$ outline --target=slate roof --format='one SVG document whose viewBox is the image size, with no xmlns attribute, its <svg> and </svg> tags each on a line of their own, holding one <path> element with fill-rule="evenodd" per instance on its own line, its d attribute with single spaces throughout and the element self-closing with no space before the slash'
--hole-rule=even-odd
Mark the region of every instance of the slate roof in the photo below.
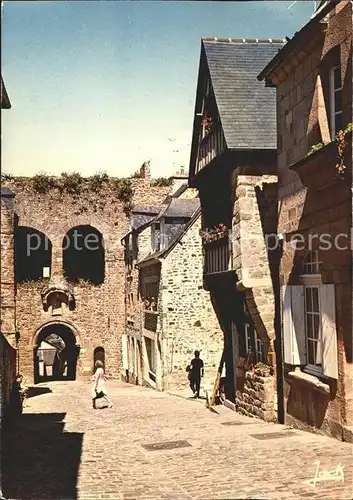
<svg viewBox="0 0 353 500">
<path fill-rule="evenodd" d="M 161 207 L 146 205 L 138 205 L 133 208 L 132 213 L 132 222 L 131 220 L 132 229 L 137 229 L 142 226 L 153 220 L 161 211 Z"/>
<path fill-rule="evenodd" d="M 226 39 L 216 39 L 204 38 L 202 43 L 208 66 L 217 105 L 228 149 L 276 149 L 276 93 L 275 89 L 266 88 L 264 83 L 257 80 L 257 76 L 264 67 L 277 53 L 283 46 L 285 42 L 281 40 L 265 40 L 258 41 Z"/>
<path fill-rule="evenodd" d="M 199 198 L 192 198 L 190 199 L 186 198 L 180 199 L 176 198 L 172 198 L 169 204 L 163 212 L 161 212 L 157 219 L 157 220 L 162 217 L 174 217 L 187 218 L 191 217 L 200 205 L 200 201 Z"/>
<path fill-rule="evenodd" d="M 1 196 L 8 197 L 14 197 L 14 193 L 13 192 L 10 188 L 6 187 L 1 187 Z"/>
<path fill-rule="evenodd" d="M 1 75 L 1 108 L 4 109 L 9 109 L 11 108 L 11 104 L 8 96 L 4 82 Z"/>
<path fill-rule="evenodd" d="M 201 213 L 201 209 L 200 204 L 194 211 L 188 222 L 180 226 L 180 230 L 176 236 L 172 239 L 164 249 L 149 255 L 148 255 L 138 262 L 137 265 L 139 266 L 150 261 L 157 261 L 162 258 L 164 258 L 172 251 L 175 246 L 181 239 L 188 230 L 200 215 Z"/>
</svg>

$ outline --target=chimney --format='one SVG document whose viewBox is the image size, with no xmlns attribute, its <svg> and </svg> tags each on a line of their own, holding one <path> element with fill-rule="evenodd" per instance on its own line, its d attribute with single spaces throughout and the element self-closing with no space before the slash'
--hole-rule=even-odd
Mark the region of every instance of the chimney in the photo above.
<svg viewBox="0 0 353 500">
<path fill-rule="evenodd" d="M 140 177 L 145 179 L 150 180 L 151 176 L 150 160 L 146 162 L 144 162 L 140 169 Z"/>
<path fill-rule="evenodd" d="M 171 188 L 169 194 L 169 195 L 173 195 L 182 185 L 188 182 L 188 176 L 185 172 L 184 167 L 180 167 L 180 170 L 177 171 L 174 176 L 171 177 L 172 181 Z"/>
</svg>

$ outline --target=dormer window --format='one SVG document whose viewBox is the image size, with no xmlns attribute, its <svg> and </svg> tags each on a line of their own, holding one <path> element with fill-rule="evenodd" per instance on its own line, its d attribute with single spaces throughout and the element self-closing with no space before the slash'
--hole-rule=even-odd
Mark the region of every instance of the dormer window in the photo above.
<svg viewBox="0 0 353 500">
<path fill-rule="evenodd" d="M 330 119 L 331 139 L 333 139 L 339 130 L 342 129 L 343 122 L 342 121 L 342 92 L 341 71 L 339 66 L 335 66 L 330 69 Z"/>
</svg>

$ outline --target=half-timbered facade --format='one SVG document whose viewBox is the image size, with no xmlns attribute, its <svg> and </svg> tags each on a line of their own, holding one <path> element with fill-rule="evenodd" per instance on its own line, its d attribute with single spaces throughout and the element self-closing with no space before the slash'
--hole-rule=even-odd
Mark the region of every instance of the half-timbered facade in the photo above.
<svg viewBox="0 0 353 500">
<path fill-rule="evenodd" d="M 272 58 L 284 44 L 283 40 L 241 40 L 215 39 L 202 39 L 196 99 L 189 177 L 190 184 L 199 190 L 202 213 L 202 240 L 204 251 L 204 286 L 210 293 L 212 302 L 224 334 L 225 389 L 226 397 L 233 402 L 239 411 L 246 414 L 254 414 L 267 420 L 273 420 L 277 417 L 274 399 L 275 385 L 274 368 L 275 362 L 274 329 L 275 305 L 274 290 L 276 277 L 272 271 L 275 267 L 276 253 L 267 250 L 266 234 L 276 233 L 277 215 L 276 135 L 276 104 L 274 91 L 269 95 L 265 86 L 257 81 L 258 70 Z M 259 362 L 266 372 L 267 396 L 266 404 L 254 404 L 250 397 L 253 373 L 248 369 Z"/>
</svg>

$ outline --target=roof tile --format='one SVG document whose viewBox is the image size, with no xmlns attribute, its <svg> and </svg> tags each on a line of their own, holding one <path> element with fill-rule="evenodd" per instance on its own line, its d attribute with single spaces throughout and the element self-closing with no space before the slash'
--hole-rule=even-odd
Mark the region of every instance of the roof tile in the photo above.
<svg viewBox="0 0 353 500">
<path fill-rule="evenodd" d="M 264 83 L 257 80 L 257 76 L 261 70 L 276 54 L 283 46 L 285 42 L 281 40 L 252 40 L 216 39 L 203 39 L 202 42 L 206 56 L 213 88 L 228 149 L 276 149 L 276 89 L 267 88 Z"/>
</svg>

